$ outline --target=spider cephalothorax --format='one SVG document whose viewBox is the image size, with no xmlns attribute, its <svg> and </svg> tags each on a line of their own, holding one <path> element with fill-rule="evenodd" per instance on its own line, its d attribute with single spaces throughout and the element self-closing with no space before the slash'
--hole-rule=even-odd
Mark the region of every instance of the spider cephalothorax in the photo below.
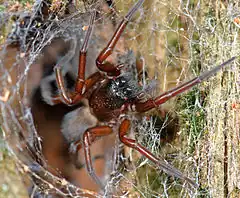
<svg viewBox="0 0 240 198">
<path fill-rule="evenodd" d="M 115 118 L 118 118 L 121 113 L 122 113 L 123 109 L 122 109 L 124 104 L 129 104 L 137 100 L 137 96 L 141 93 L 141 87 L 139 86 L 137 81 L 133 80 L 134 79 L 132 75 L 133 74 L 127 73 L 116 78 L 110 79 L 105 79 L 98 88 L 93 93 L 89 99 L 89 105 L 92 109 L 94 115 L 101 121 L 108 121 Z"/>
<path fill-rule="evenodd" d="M 139 95 L 141 91 L 141 89 L 139 86 L 137 81 L 132 79 L 134 79 L 133 74 L 127 73 L 123 75 L 118 77 L 118 78 L 110 80 L 107 85 L 108 91 L 110 96 L 111 96 L 117 99 L 115 100 L 119 100 L 123 101 L 122 103 L 133 101 Z"/>
<path fill-rule="evenodd" d="M 85 157 L 87 170 L 96 183 L 104 189 L 104 186 L 95 173 L 92 165 L 90 147 L 98 138 L 113 133 L 115 128 L 119 128 L 118 132 L 120 140 L 123 144 L 136 150 L 154 163 L 168 174 L 179 178 L 187 182 L 192 185 L 196 186 L 195 182 L 187 177 L 160 157 L 157 157 L 133 139 L 126 137 L 130 128 L 130 121 L 127 115 L 129 111 L 133 111 L 137 114 L 144 113 L 161 105 L 171 98 L 189 89 L 195 85 L 200 83 L 205 79 L 214 74 L 235 59 L 234 57 L 197 77 L 173 89 L 155 97 L 141 100 L 142 91 L 142 87 L 138 84 L 138 80 L 134 80 L 134 75 L 132 74 L 121 72 L 122 68 L 105 60 L 112 54 L 113 50 L 121 35 L 133 15 L 143 3 L 145 0 L 138 0 L 136 4 L 132 7 L 121 22 L 114 34 L 105 48 L 100 53 L 96 60 L 96 64 L 99 71 L 94 73 L 85 79 L 85 75 L 86 59 L 89 39 L 92 31 L 95 18 L 95 11 L 91 16 L 90 23 L 80 53 L 80 57 L 77 78 L 75 84 L 75 88 L 74 92 L 69 93 L 65 86 L 62 70 L 60 64 L 55 67 L 57 85 L 60 91 L 58 96 L 52 98 L 51 104 L 64 103 L 68 105 L 75 105 L 84 100 L 88 101 L 85 106 L 78 109 L 66 116 L 63 128 L 63 134 L 71 143 L 71 151 L 77 153 L 79 149 L 83 148 Z M 75 122 L 79 127 L 72 128 Z M 109 123 L 114 120 L 115 125 Z"/>
</svg>

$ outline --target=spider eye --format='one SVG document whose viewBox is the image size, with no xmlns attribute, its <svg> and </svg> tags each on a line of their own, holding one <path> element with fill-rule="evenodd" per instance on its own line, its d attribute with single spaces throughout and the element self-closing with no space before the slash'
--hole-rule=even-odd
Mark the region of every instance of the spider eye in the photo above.
<svg viewBox="0 0 240 198">
<path fill-rule="evenodd" d="M 117 82 L 117 85 L 120 87 L 124 87 L 126 83 L 126 80 L 122 78 L 119 78 Z"/>
<path fill-rule="evenodd" d="M 121 79 L 116 79 L 115 81 L 115 85 L 119 88 L 121 88 L 125 86 L 125 82 L 127 82 Z"/>
</svg>

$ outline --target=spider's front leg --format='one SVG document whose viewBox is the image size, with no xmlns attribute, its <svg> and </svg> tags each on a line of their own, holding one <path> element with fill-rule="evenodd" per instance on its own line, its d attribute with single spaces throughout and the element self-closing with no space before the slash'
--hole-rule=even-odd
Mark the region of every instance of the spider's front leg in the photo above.
<svg viewBox="0 0 240 198">
<path fill-rule="evenodd" d="M 134 104 L 134 108 L 135 108 L 137 112 L 145 112 L 150 110 L 151 109 L 156 108 L 160 105 L 164 103 L 173 97 L 178 95 L 185 91 L 189 90 L 189 89 L 207 79 L 218 72 L 222 68 L 230 63 L 235 60 L 236 57 L 232 57 L 232 58 L 217 66 L 212 69 L 189 81 L 177 87 L 172 89 L 173 90 L 168 91 L 153 99 L 150 99 L 144 102 L 137 102 Z"/>
<path fill-rule="evenodd" d="M 129 147 L 134 149 L 141 153 L 144 156 L 150 160 L 168 174 L 174 176 L 183 180 L 187 182 L 193 186 L 196 187 L 198 186 L 195 182 L 187 177 L 178 170 L 171 165 L 164 161 L 164 159 L 154 156 L 151 152 L 141 145 L 134 140 L 127 137 L 127 134 L 129 130 L 130 126 L 130 121 L 127 119 L 125 119 L 121 124 L 119 130 L 119 135 L 120 141 Z"/>
<path fill-rule="evenodd" d="M 62 98 L 65 103 L 69 105 L 72 105 L 78 103 L 82 98 L 88 87 L 86 86 L 85 73 L 86 61 L 87 51 L 89 40 L 90 39 L 96 14 L 96 12 L 95 12 L 91 15 L 90 22 L 82 47 L 80 51 L 79 62 L 77 79 L 75 85 L 75 91 L 76 92 L 69 94 L 64 84 L 64 79 L 62 75 L 61 69 L 58 65 L 54 68 L 56 73 L 56 79 L 58 87 L 60 91 L 60 96 L 56 96 L 52 101 L 55 105 L 56 104 L 60 102 Z M 99 72 L 98 72 L 91 76 L 86 80 L 97 82 L 96 76 L 100 76 Z M 93 83 L 92 83 L 90 84 L 95 84 Z"/>
<path fill-rule="evenodd" d="M 96 60 L 96 64 L 99 70 L 100 70 L 107 73 L 108 76 L 116 76 L 120 75 L 120 67 L 108 62 L 105 62 L 108 57 L 112 54 L 113 50 L 120 38 L 128 23 L 131 19 L 133 15 L 143 3 L 145 1 L 143 0 L 138 0 L 138 1 L 128 12 L 124 18 L 119 25 L 113 36 L 107 45 L 100 53 L 97 59 Z"/>
</svg>

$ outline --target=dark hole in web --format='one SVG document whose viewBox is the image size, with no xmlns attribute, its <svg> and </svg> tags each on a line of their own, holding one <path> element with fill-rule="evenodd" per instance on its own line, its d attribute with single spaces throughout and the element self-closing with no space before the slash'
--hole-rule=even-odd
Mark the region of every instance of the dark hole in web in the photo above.
<svg viewBox="0 0 240 198">
<path fill-rule="evenodd" d="M 156 130 L 161 132 L 160 137 L 161 143 L 167 143 L 171 142 L 176 138 L 176 134 L 178 130 L 178 119 L 176 118 L 170 117 L 172 116 L 167 115 L 163 118 L 159 117 L 161 116 L 154 115 L 153 118 L 154 127 Z"/>
<path fill-rule="evenodd" d="M 111 0 L 106 0 L 106 2 L 110 8 L 113 4 L 113 1 Z"/>
</svg>

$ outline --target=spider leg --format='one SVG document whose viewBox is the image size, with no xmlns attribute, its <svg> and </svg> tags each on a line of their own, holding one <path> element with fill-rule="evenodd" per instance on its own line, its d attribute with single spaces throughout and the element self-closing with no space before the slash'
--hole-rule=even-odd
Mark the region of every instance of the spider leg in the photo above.
<svg viewBox="0 0 240 198">
<path fill-rule="evenodd" d="M 92 87 L 101 79 L 102 75 L 100 72 L 95 72 L 95 73 L 88 77 L 85 81 L 85 90 L 86 90 L 84 94 L 80 94 L 76 92 L 72 93 L 68 93 L 71 94 L 71 98 L 73 98 L 73 102 L 72 103 L 68 103 L 64 100 L 65 103 L 69 105 L 75 104 L 81 100 L 82 98 L 87 96 L 91 87 Z M 62 98 L 64 98 L 58 95 L 51 98 L 51 104 L 58 104 L 63 103 Z M 59 84 L 63 82 L 63 78 L 61 81 L 57 80 L 57 81 Z M 58 76 L 61 77 L 61 76 L 62 75 Z M 58 86 L 59 88 L 59 85 Z"/>
<path fill-rule="evenodd" d="M 75 93 L 73 94 L 68 94 L 67 90 L 64 84 L 64 79 L 62 75 L 61 68 L 58 66 L 55 67 L 56 77 L 57 84 L 60 90 L 60 95 L 66 104 L 71 105 L 78 103 L 83 97 L 83 93 L 84 94 L 86 90 L 85 81 L 85 73 L 86 61 L 87 51 L 89 40 L 93 29 L 93 25 L 95 18 L 96 14 L 95 12 L 91 15 L 90 22 L 83 44 L 83 45 L 80 51 L 79 62 L 78 70 L 78 74 L 75 86 Z M 60 102 L 59 101 L 58 97 L 56 97 L 55 100 L 56 103 Z"/>
<path fill-rule="evenodd" d="M 162 94 L 154 99 L 150 99 L 144 102 L 138 102 L 134 104 L 137 112 L 145 112 L 153 108 L 155 108 L 164 103 L 173 97 L 180 94 L 185 91 L 198 84 L 207 79 L 216 73 L 225 66 L 232 62 L 236 57 L 232 57 L 232 58 L 221 64 L 208 71 L 205 72 L 199 76 L 194 78 L 191 80 L 173 89 Z"/>
<path fill-rule="evenodd" d="M 102 50 L 96 60 L 96 64 L 99 70 L 100 70 L 107 73 L 108 76 L 116 76 L 120 75 L 120 67 L 114 65 L 108 62 L 105 62 L 106 58 L 112 54 L 114 48 L 119 40 L 119 39 L 126 27 L 128 23 L 131 19 L 133 15 L 143 3 L 145 1 L 143 0 L 139 0 L 129 11 L 119 25 L 113 36 L 110 40 L 106 47 Z"/>
<path fill-rule="evenodd" d="M 85 79 L 85 71 L 86 61 L 87 51 L 89 40 L 90 39 L 93 28 L 93 24 L 96 16 L 96 12 L 95 12 L 91 15 L 90 24 L 88 28 L 85 38 L 82 48 L 80 52 L 79 61 L 78 75 L 77 80 L 75 87 L 75 91 L 82 94 L 84 85 Z"/>
<path fill-rule="evenodd" d="M 90 148 L 91 144 L 95 141 L 100 137 L 108 135 L 112 133 L 113 132 L 111 127 L 107 126 L 99 126 L 91 128 L 90 128 L 85 131 L 83 135 L 83 141 L 81 145 L 81 141 L 77 141 L 71 144 L 72 149 L 73 147 L 72 152 L 76 152 L 83 147 L 86 165 L 87 170 L 92 179 L 102 188 L 100 189 L 104 189 L 104 185 L 102 183 L 99 179 L 94 170 L 92 162 Z"/>
<path fill-rule="evenodd" d="M 197 187 L 197 184 L 192 180 L 187 177 L 177 169 L 175 168 L 171 165 L 164 161 L 164 159 L 154 156 L 151 152 L 141 145 L 134 140 L 127 137 L 126 136 L 130 127 L 130 122 L 128 119 L 124 119 L 120 125 L 119 131 L 119 135 L 120 141 L 129 147 L 134 149 L 141 153 L 144 156 L 150 160 L 168 174 L 170 175 L 181 179 L 196 187 Z"/>
</svg>

